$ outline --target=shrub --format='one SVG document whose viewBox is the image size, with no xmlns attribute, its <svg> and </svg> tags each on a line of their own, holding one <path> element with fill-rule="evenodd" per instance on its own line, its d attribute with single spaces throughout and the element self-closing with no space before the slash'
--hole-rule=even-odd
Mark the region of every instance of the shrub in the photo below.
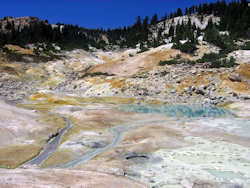
<svg viewBox="0 0 250 188">
<path fill-rule="evenodd" d="M 176 60 L 181 59 L 181 55 L 179 54 L 177 54 L 175 59 L 178 59 Z"/>
<path fill-rule="evenodd" d="M 211 63 L 209 67 L 210 68 L 220 68 L 222 67 L 229 68 L 234 66 L 238 64 L 235 63 L 235 59 L 232 57 L 231 56 L 230 60 L 228 60 L 225 58 L 220 60 L 216 60 L 212 62 Z"/>
<path fill-rule="evenodd" d="M 142 46 L 139 52 L 137 52 L 138 54 L 141 53 L 148 51 L 149 49 L 143 46 L 143 48 Z"/>
<path fill-rule="evenodd" d="M 193 65 L 197 62 L 193 61 L 192 61 L 188 59 L 181 59 L 181 57 L 179 53 L 174 59 L 167 61 L 160 61 L 158 65 L 161 66 L 169 65 L 180 64 L 184 63 L 185 64 L 189 64 Z"/>
<path fill-rule="evenodd" d="M 159 62 L 159 66 L 171 65 L 176 64 L 180 64 L 180 62 L 175 59 L 167 61 L 161 61 Z"/>
<path fill-rule="evenodd" d="M 86 73 L 81 76 L 81 78 L 89 77 L 102 76 L 115 76 L 115 74 L 111 74 L 104 72 L 96 72 L 92 73 Z"/>
<path fill-rule="evenodd" d="M 209 63 L 209 68 L 219 68 L 224 67 L 229 68 L 234 66 L 238 64 L 235 63 L 235 59 L 232 57 L 231 56 L 230 60 L 229 60 L 225 58 L 218 58 L 212 59 L 208 61 L 204 61 L 207 62 Z"/>
<path fill-rule="evenodd" d="M 234 66 L 237 65 L 234 58 L 232 56 L 229 61 L 226 57 L 227 57 L 226 53 L 222 52 L 220 53 L 216 53 L 204 54 L 204 55 L 201 59 L 197 60 L 197 63 L 209 63 L 209 68 L 219 68 L 224 67 L 229 68 Z"/>
<path fill-rule="evenodd" d="M 174 44 L 173 47 L 174 49 L 178 49 L 182 52 L 186 53 L 193 54 L 196 49 L 197 51 L 197 48 L 195 44 L 191 42 L 187 42 L 183 44 L 182 44 L 179 42 L 178 42 Z"/>
<path fill-rule="evenodd" d="M 204 55 L 201 59 L 197 60 L 197 63 L 201 63 L 210 62 L 223 58 L 224 58 L 227 56 L 223 53 L 215 53 L 211 52 L 213 53 L 205 54 Z"/>
<path fill-rule="evenodd" d="M 250 50 L 250 42 L 246 42 L 241 48 L 243 50 Z"/>
</svg>

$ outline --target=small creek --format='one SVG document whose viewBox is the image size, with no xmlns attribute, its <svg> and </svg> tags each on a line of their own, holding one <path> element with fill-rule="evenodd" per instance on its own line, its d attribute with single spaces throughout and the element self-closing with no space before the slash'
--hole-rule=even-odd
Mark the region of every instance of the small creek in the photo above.
<svg viewBox="0 0 250 188">
<path fill-rule="evenodd" d="M 87 163 L 90 160 L 94 158 L 101 153 L 114 147 L 119 144 L 121 140 L 124 133 L 137 126 L 149 124 L 160 122 L 165 122 L 163 121 L 146 121 L 148 122 L 143 122 L 133 123 L 133 125 L 125 125 L 117 126 L 110 128 L 110 131 L 113 135 L 113 139 L 111 143 L 106 146 L 102 148 L 98 148 L 95 150 L 89 153 L 85 154 L 77 159 L 74 160 L 68 163 L 58 166 L 56 167 L 61 168 L 73 168 L 81 164 Z"/>
<path fill-rule="evenodd" d="M 26 165 L 37 165 L 39 166 L 42 162 L 46 160 L 52 155 L 53 155 L 60 143 L 61 139 L 68 129 L 69 129 L 74 125 L 65 117 L 61 116 L 57 114 L 59 117 L 63 118 L 66 124 L 66 126 L 58 132 L 55 137 L 50 140 L 40 153 L 40 154 L 31 160 L 24 163 L 24 167 Z"/>
</svg>

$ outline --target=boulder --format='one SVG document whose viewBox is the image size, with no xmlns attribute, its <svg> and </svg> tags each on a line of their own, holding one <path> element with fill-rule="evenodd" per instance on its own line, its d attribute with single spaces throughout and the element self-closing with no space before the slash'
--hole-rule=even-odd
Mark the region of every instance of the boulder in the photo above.
<svg viewBox="0 0 250 188">
<path fill-rule="evenodd" d="M 229 80 L 231 80 L 233 82 L 241 82 L 242 81 L 240 75 L 238 74 L 232 74 L 228 76 Z"/>
<path fill-rule="evenodd" d="M 241 94 L 240 99 L 245 100 L 250 100 L 250 96 L 246 95 L 242 95 Z"/>
<path fill-rule="evenodd" d="M 197 88 L 199 89 L 196 89 L 195 93 L 199 95 L 205 95 L 205 91 L 201 89 Z"/>
</svg>

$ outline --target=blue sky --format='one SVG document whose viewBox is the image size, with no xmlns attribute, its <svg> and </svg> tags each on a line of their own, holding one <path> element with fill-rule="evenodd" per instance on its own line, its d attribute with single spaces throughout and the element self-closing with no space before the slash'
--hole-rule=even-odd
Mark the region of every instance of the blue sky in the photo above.
<svg viewBox="0 0 250 188">
<path fill-rule="evenodd" d="M 135 22 L 137 16 L 151 16 L 156 12 L 161 18 L 165 13 L 173 11 L 180 7 L 184 8 L 196 4 L 214 1 L 216 0 L 0 0 L 0 17 L 9 16 L 17 17 L 22 16 L 36 16 L 42 19 L 48 19 L 51 23 L 62 22 L 60 23 L 76 24 L 88 28 L 113 28 L 130 25 Z"/>
</svg>

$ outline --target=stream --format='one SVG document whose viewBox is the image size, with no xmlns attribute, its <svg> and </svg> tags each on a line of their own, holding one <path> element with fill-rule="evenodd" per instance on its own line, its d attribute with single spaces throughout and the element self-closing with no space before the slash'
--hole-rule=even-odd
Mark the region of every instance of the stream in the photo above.
<svg viewBox="0 0 250 188">
<path fill-rule="evenodd" d="M 55 137 L 50 140 L 40 153 L 40 154 L 31 160 L 23 164 L 24 166 L 27 165 L 35 165 L 39 166 L 42 162 L 46 160 L 52 155 L 53 155 L 60 143 L 61 139 L 68 129 L 70 129 L 73 125 L 68 119 L 68 118 L 61 116 L 57 114 L 57 116 L 63 118 L 66 123 L 66 126 L 58 132 L 58 133 Z"/>
<path fill-rule="evenodd" d="M 114 135 L 112 136 L 114 137 L 112 142 L 106 146 L 102 148 L 98 148 L 95 150 L 80 157 L 68 163 L 58 166 L 56 167 L 59 168 L 73 168 L 79 165 L 86 163 L 90 160 L 94 158 L 101 153 L 114 147 L 120 143 L 122 138 L 123 134 L 131 129 L 141 125 L 156 123 L 161 122 L 165 122 L 161 120 L 158 121 L 149 121 L 143 122 L 133 123 L 133 125 L 123 125 L 117 126 L 110 128 L 110 132 Z"/>
</svg>

